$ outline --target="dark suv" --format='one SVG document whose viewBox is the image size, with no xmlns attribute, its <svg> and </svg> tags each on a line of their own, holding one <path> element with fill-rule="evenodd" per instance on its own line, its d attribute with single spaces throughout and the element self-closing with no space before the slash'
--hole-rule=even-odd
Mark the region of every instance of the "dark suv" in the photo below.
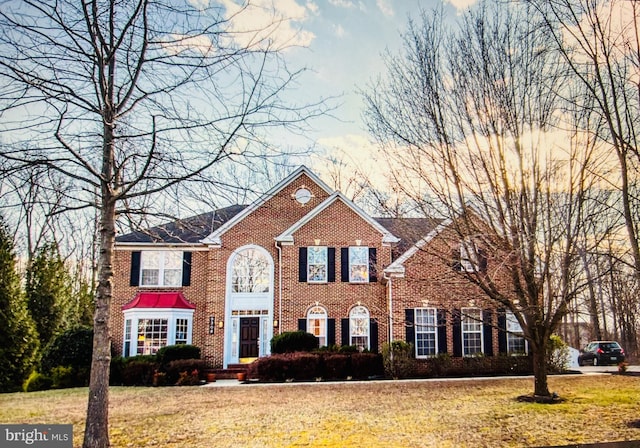
<svg viewBox="0 0 640 448">
<path fill-rule="evenodd" d="M 579 367 L 588 364 L 596 365 L 617 364 L 623 362 L 625 358 L 625 353 L 621 346 L 616 341 L 595 341 L 589 343 L 585 348 L 581 350 L 578 359 Z"/>
</svg>

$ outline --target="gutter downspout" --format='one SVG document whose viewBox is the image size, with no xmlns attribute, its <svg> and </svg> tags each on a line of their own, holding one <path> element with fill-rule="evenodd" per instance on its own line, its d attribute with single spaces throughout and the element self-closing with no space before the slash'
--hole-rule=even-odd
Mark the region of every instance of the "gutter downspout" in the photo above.
<svg viewBox="0 0 640 448">
<path fill-rule="evenodd" d="M 282 330 L 282 286 L 282 247 L 278 243 L 278 241 L 275 241 L 275 246 L 278 252 L 278 309 L 279 307 L 278 314 L 278 334 L 281 334 Z"/>
<path fill-rule="evenodd" d="M 393 355 L 394 355 L 392 347 L 393 337 L 393 297 L 392 282 L 392 278 L 385 273 L 383 273 L 383 279 L 387 280 L 388 300 L 388 319 L 389 337 L 390 357 L 391 362 L 393 362 Z"/>
</svg>

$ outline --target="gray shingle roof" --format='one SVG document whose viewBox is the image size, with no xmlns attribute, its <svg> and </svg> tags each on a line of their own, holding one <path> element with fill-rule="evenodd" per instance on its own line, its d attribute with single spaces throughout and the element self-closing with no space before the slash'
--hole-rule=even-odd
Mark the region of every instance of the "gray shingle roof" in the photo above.
<svg viewBox="0 0 640 448">
<path fill-rule="evenodd" d="M 423 238 L 438 226 L 442 221 L 434 218 L 375 218 L 375 220 L 397 237 L 401 240 L 392 247 L 392 259 L 394 260 Z"/>
<path fill-rule="evenodd" d="M 178 220 L 164 224 L 145 230 L 133 232 L 116 237 L 116 243 L 146 243 L 189 244 L 198 243 L 204 238 L 244 209 L 246 205 L 235 205 L 187 218 Z"/>
</svg>

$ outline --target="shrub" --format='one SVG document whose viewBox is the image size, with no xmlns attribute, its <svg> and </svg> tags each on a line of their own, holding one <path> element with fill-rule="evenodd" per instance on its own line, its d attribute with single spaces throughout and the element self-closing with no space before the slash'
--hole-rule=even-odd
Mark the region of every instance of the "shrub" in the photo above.
<svg viewBox="0 0 640 448">
<path fill-rule="evenodd" d="M 198 381 L 199 379 L 199 372 L 203 373 L 207 368 L 206 361 L 199 359 L 178 359 L 172 361 L 165 365 L 163 369 L 166 373 L 166 380 L 167 384 L 178 384 L 181 378 L 182 373 L 188 372 L 191 375 L 195 370 L 198 374 Z M 188 380 L 184 379 L 181 381 L 185 382 Z"/>
<path fill-rule="evenodd" d="M 358 353 L 359 351 L 358 347 L 354 345 L 342 345 L 344 346 L 339 346 L 338 351 L 340 353 Z"/>
<path fill-rule="evenodd" d="M 323 364 L 324 368 L 321 376 L 327 379 L 342 379 L 351 375 L 350 361 L 350 357 L 348 354 L 340 353 L 330 353 L 323 356 Z"/>
<path fill-rule="evenodd" d="M 77 386 L 78 381 L 76 377 L 76 373 L 73 367 L 69 366 L 56 366 L 51 370 L 52 388 L 59 389 L 65 388 L 69 388 Z"/>
<path fill-rule="evenodd" d="M 199 372 L 197 369 L 192 371 L 183 371 L 179 373 L 179 377 L 176 383 L 177 386 L 191 386 L 200 384 Z"/>
<path fill-rule="evenodd" d="M 284 355 L 272 355 L 267 357 L 262 357 L 250 364 L 248 372 L 248 377 L 259 379 L 260 381 L 271 382 L 276 382 L 283 381 L 287 378 L 288 370 L 288 364 L 285 359 Z"/>
<path fill-rule="evenodd" d="M 396 379 L 409 377 L 413 373 L 415 361 L 413 355 L 413 345 L 406 342 L 398 340 L 399 341 L 394 341 L 390 344 L 386 343 L 382 345 L 382 353 L 384 369 L 385 374 L 390 377 Z"/>
<path fill-rule="evenodd" d="M 127 358 L 124 367 L 122 377 L 124 385 L 131 386 L 150 386 L 153 382 L 153 374 L 157 371 L 158 365 L 154 355 L 149 355 L 147 356 L 142 356 Z"/>
<path fill-rule="evenodd" d="M 23 391 L 28 392 L 46 390 L 50 389 L 52 385 L 52 379 L 48 376 L 44 374 L 33 371 L 25 382 L 23 386 Z"/>
<path fill-rule="evenodd" d="M 292 332 L 285 332 L 273 337 L 271 341 L 271 353 L 276 354 L 299 352 L 310 352 L 319 348 L 319 340 L 313 334 L 302 331 L 294 331 Z"/>
<path fill-rule="evenodd" d="M 378 377 L 384 375 L 384 369 L 382 357 L 381 355 L 372 353 L 355 353 L 350 355 L 351 361 L 351 373 L 349 376 L 362 379 Z"/>
<path fill-rule="evenodd" d="M 93 345 L 93 329 L 86 327 L 80 327 L 68 330 L 55 337 L 52 341 L 45 349 L 41 358 L 40 367 L 43 373 L 50 374 L 53 369 L 58 366 L 72 367 L 77 372 L 81 370 L 89 373 L 91 364 Z"/>
<path fill-rule="evenodd" d="M 124 373 L 125 367 L 127 363 L 127 358 L 120 356 L 113 356 L 110 363 L 110 385 L 124 385 Z"/>
<path fill-rule="evenodd" d="M 567 371 L 570 362 L 569 346 L 557 335 L 551 335 L 547 348 L 547 355 L 548 371 L 551 373 L 561 373 Z"/>
<path fill-rule="evenodd" d="M 196 359 L 201 359 L 201 352 L 200 348 L 193 345 L 183 344 L 173 345 L 163 347 L 158 350 L 156 354 L 157 361 L 160 365 L 165 366 L 175 360 Z"/>
</svg>

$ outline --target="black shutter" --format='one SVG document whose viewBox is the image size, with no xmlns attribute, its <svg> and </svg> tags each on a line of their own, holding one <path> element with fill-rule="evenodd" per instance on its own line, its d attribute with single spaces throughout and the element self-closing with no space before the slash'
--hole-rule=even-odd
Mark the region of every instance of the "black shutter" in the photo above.
<svg viewBox="0 0 640 448">
<path fill-rule="evenodd" d="M 483 323 L 484 350 L 485 356 L 493 356 L 493 337 L 492 314 L 492 309 L 486 309 L 482 311 Z"/>
<path fill-rule="evenodd" d="M 369 248 L 369 282 L 377 282 L 377 249 L 375 248 Z"/>
<path fill-rule="evenodd" d="M 307 247 L 299 247 L 299 282 L 307 282 Z"/>
<path fill-rule="evenodd" d="M 498 347 L 499 353 L 504 354 L 508 353 L 507 341 L 506 322 L 506 314 L 504 309 L 500 308 L 497 315 L 498 335 Z"/>
<path fill-rule="evenodd" d="M 349 342 L 349 320 L 348 318 L 344 318 L 342 319 L 341 320 L 341 344 L 342 346 L 346 346 L 350 345 Z"/>
<path fill-rule="evenodd" d="M 131 255 L 131 259 L 130 282 L 130 286 L 139 286 L 140 275 L 141 259 L 141 251 L 134 251 Z"/>
<path fill-rule="evenodd" d="M 457 271 L 462 271 L 462 266 L 461 261 L 460 250 L 459 248 L 457 249 L 452 249 L 451 254 L 451 264 L 454 270 Z"/>
<path fill-rule="evenodd" d="M 347 247 L 345 248 L 341 248 L 341 281 L 344 282 L 349 282 L 349 248 Z"/>
<path fill-rule="evenodd" d="M 415 320 L 415 309 L 405 309 L 405 341 L 410 344 L 414 345 L 414 352 L 415 350 L 415 328 L 414 324 Z"/>
<path fill-rule="evenodd" d="M 190 286 L 191 275 L 192 261 L 192 252 L 185 252 L 183 253 L 182 276 L 182 286 Z"/>
<path fill-rule="evenodd" d="M 453 357 L 462 357 L 462 338 L 461 317 L 461 313 L 459 309 L 454 309 L 452 315 L 453 342 Z"/>
<path fill-rule="evenodd" d="M 446 309 L 438 309 L 437 312 L 437 325 L 438 347 L 437 349 L 439 354 L 447 353 L 447 342 L 446 319 Z"/>
<path fill-rule="evenodd" d="M 478 249 L 479 265 L 479 271 L 484 272 L 487 270 L 487 258 L 486 251 L 482 249 Z"/>
<path fill-rule="evenodd" d="M 301 331 L 307 331 L 307 319 L 302 318 L 304 319 L 298 319 L 298 330 Z"/>
<path fill-rule="evenodd" d="M 374 353 L 378 353 L 378 323 L 376 319 L 370 319 L 370 351 Z"/>
<path fill-rule="evenodd" d="M 327 345 L 332 346 L 330 345 L 335 345 L 336 342 L 335 337 L 335 319 L 332 318 L 327 320 Z"/>
<path fill-rule="evenodd" d="M 328 264 L 328 282 L 335 282 L 335 248 L 331 247 L 330 246 L 327 250 Z"/>
</svg>

